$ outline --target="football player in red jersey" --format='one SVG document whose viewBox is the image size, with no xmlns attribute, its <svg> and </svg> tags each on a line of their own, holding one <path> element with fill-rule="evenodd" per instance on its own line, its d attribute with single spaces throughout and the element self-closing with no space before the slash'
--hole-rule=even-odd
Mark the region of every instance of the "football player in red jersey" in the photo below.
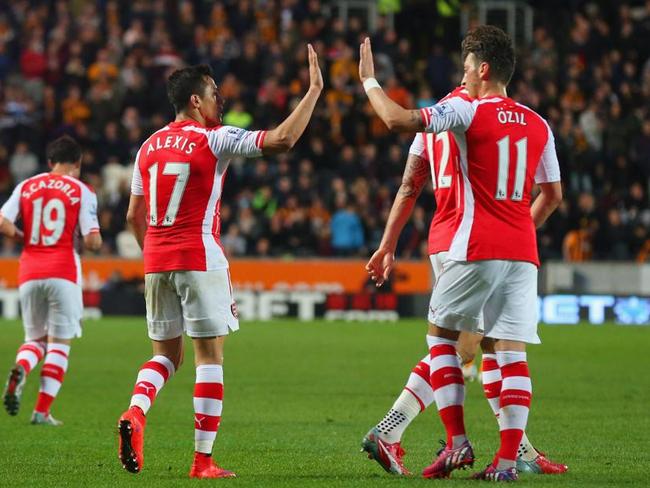
<svg viewBox="0 0 650 488">
<path fill-rule="evenodd" d="M 436 208 L 430 227 L 428 241 L 428 252 L 432 266 L 434 279 L 441 274 L 455 231 L 457 198 L 459 149 L 453 137 L 447 131 L 440 134 L 426 133 L 417 133 L 410 148 L 402 181 L 389 215 L 383 237 L 379 247 L 369 260 L 366 267 L 375 284 L 380 287 L 388 279 L 394 265 L 396 248 L 399 236 L 415 205 L 416 201 L 428 180 L 432 182 Z M 398 475 L 409 474 L 403 463 L 402 435 L 411 422 L 434 401 L 433 390 L 430 383 L 430 359 L 428 353 L 413 369 L 403 390 L 383 419 L 363 438 L 362 448 L 387 471 Z M 499 393 L 500 371 L 497 365 L 493 340 L 470 332 L 461 332 L 457 346 L 457 350 L 464 364 L 473 359 L 480 343 L 483 353 L 483 387 L 489 404 L 498 419 L 499 413 Z M 567 471 L 566 465 L 551 461 L 533 447 L 524 432 L 518 451 L 517 470 L 542 474 L 558 474 Z M 455 96 L 468 97 L 466 88 L 458 87 L 444 99 Z"/>
<path fill-rule="evenodd" d="M 558 206 L 562 196 L 559 169 L 552 132 L 545 120 L 533 111 L 507 97 L 506 88 L 514 70 L 514 51 L 510 37 L 495 26 L 479 26 L 463 40 L 464 82 L 472 101 L 456 96 L 420 111 L 404 109 L 387 97 L 375 79 L 370 42 L 367 38 L 360 47 L 360 77 L 373 108 L 391 130 L 440 133 L 450 131 L 459 147 L 460 178 L 456 229 L 443 270 L 436 283 L 431 299 L 427 340 L 430 352 L 430 381 L 439 413 L 447 432 L 447 441 L 437 458 L 422 474 L 428 478 L 448 477 L 453 470 L 473 465 L 474 453 L 465 431 L 463 406 L 464 384 L 456 349 L 460 331 L 477 332 L 482 317 L 485 336 L 495 340 L 496 358 L 501 377 L 499 392 L 499 422 L 501 445 L 493 462 L 476 477 L 498 481 L 515 481 L 517 452 L 526 425 L 532 393 L 525 352 L 526 343 L 538 343 L 536 306 L 538 261 L 535 231 Z M 533 203 L 531 192 L 534 182 L 540 186 L 540 194 Z"/>
<path fill-rule="evenodd" d="M 18 350 L 14 367 L 10 371 L 3 395 L 4 407 L 11 416 L 18 413 L 22 391 L 28 374 L 44 358 L 37 401 L 31 420 L 32 424 L 62 425 L 50 414 L 50 408 L 61 386 L 67 369 L 71 340 L 81 335 L 82 299 L 80 259 L 74 248 L 75 234 L 80 230 L 85 247 L 94 250 L 100 249 L 102 243 L 97 217 L 97 199 L 92 190 L 79 180 L 81 161 L 81 147 L 70 137 L 64 136 L 48 144 L 46 152 L 51 172 L 38 174 L 18 184 L 10 197 L 0 210 L 0 231 L 7 236 L 20 238 L 24 245 L 19 264 L 19 292 L 26 340 Z M 20 215 L 23 222 L 24 234 L 13 225 Z"/>
<path fill-rule="evenodd" d="M 195 454 L 189 477 L 198 478 L 235 477 L 234 473 L 217 466 L 211 455 L 221 417 L 223 397 L 223 349 L 226 336 L 239 328 L 236 306 L 233 300 L 227 261 L 220 243 L 219 209 L 226 174 L 230 160 L 236 156 L 253 158 L 290 150 L 305 130 L 323 87 L 323 83 L 316 52 L 308 45 L 310 85 L 306 95 L 285 120 L 273 130 L 252 131 L 221 125 L 223 102 L 208 66 L 195 66 L 175 71 L 168 80 L 168 96 L 176 112 L 176 119 L 149 137 L 142 145 L 136 157 L 132 183 L 132 192 L 127 218 L 144 253 L 145 287 L 148 332 L 153 344 L 153 356 L 139 371 L 129 408 L 119 419 L 118 426 L 120 436 L 119 457 L 125 469 L 136 474 L 143 468 L 143 436 L 147 412 L 161 388 L 180 366 L 183 355 L 183 332 L 192 338 L 195 353 L 196 381 L 194 390 Z"/>
</svg>

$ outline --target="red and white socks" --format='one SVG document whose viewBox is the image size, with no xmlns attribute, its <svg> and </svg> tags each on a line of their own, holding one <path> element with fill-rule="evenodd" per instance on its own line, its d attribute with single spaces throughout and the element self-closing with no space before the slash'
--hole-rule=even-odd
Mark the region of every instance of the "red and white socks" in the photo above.
<svg viewBox="0 0 650 488">
<path fill-rule="evenodd" d="M 207 455 L 211 454 L 221 419 L 223 395 L 223 366 L 216 364 L 209 364 L 196 367 L 196 380 L 194 392 L 195 432 L 195 452 Z"/>
<path fill-rule="evenodd" d="M 497 360 L 496 354 L 483 353 L 482 358 L 482 384 L 485 396 L 498 422 L 500 406 L 499 404 L 502 384 L 501 372 Z"/>
<path fill-rule="evenodd" d="M 68 357 L 70 349 L 70 345 L 57 343 L 47 343 L 47 351 L 40 375 L 40 385 L 35 411 L 44 415 L 49 415 L 51 405 L 58 393 L 62 384 L 68 365 Z"/>
<path fill-rule="evenodd" d="M 138 374 L 130 403 L 130 407 L 136 406 L 140 408 L 145 415 L 151 407 L 157 395 L 176 370 L 172 361 L 163 355 L 154 356 L 142 366 Z"/>
<path fill-rule="evenodd" d="M 447 433 L 447 448 L 456 449 L 467 441 L 464 420 L 464 408 L 463 408 L 465 393 L 464 380 L 459 359 L 456 352 L 456 341 L 428 335 L 427 340 L 430 351 L 430 382 L 439 413 Z"/>
<path fill-rule="evenodd" d="M 429 356 L 427 355 L 414 367 L 402 392 L 386 415 L 376 427 L 380 431 L 382 440 L 390 444 L 399 442 L 405 430 L 418 414 L 426 409 L 434 400 L 433 391 L 429 383 L 430 372 L 429 363 Z"/>
<path fill-rule="evenodd" d="M 27 376 L 38 364 L 45 356 L 47 346 L 45 342 L 33 341 L 27 341 L 19 347 L 16 358 L 15 363 L 23 368 L 25 372 Z"/>
<path fill-rule="evenodd" d="M 502 385 L 500 395 L 499 423 L 501 443 L 497 456 L 497 461 L 495 465 L 496 469 L 507 469 L 516 466 L 517 453 L 526 427 L 532 396 L 532 387 L 525 352 L 509 351 L 497 351 L 496 355 L 502 378 Z"/>
</svg>

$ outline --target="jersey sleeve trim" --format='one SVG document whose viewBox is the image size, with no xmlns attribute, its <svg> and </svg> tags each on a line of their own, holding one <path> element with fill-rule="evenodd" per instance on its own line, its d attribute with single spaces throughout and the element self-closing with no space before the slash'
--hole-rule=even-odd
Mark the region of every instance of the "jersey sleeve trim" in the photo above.
<svg viewBox="0 0 650 488">
<path fill-rule="evenodd" d="M 256 137 L 256 141 L 255 143 L 257 147 L 261 150 L 263 150 L 263 143 L 266 136 L 267 132 L 266 130 L 260 130 L 262 131 L 258 131 L 258 133 Z"/>
</svg>

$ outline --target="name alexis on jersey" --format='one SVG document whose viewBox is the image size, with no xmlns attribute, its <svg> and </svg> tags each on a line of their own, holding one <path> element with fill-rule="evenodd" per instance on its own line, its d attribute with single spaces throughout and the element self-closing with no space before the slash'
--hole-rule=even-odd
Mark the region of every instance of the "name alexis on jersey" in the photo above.
<svg viewBox="0 0 650 488">
<path fill-rule="evenodd" d="M 182 135 L 178 136 L 166 136 L 164 137 L 160 136 L 150 140 L 147 146 L 147 155 L 156 150 L 167 149 L 177 149 L 180 151 L 184 151 L 187 155 L 191 154 L 196 146 L 196 142 L 189 142 L 188 138 Z"/>
<path fill-rule="evenodd" d="M 67 196 L 73 206 L 81 200 L 78 196 L 73 196 L 76 188 L 71 184 L 60 179 L 52 179 L 46 180 L 42 179 L 37 182 L 32 182 L 28 187 L 24 187 L 22 193 L 21 192 L 23 198 L 27 199 L 40 189 L 51 189 L 58 190 Z"/>
<path fill-rule="evenodd" d="M 506 110 L 501 109 L 497 109 L 497 117 L 499 122 L 503 124 L 510 123 L 516 123 L 524 126 L 528 126 L 525 120 L 525 114 L 520 112 L 514 112 Z"/>
</svg>

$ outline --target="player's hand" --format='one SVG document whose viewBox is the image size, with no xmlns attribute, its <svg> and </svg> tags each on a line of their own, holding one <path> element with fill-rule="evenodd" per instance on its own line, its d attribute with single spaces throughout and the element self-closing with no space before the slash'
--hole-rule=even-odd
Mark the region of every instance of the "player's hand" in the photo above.
<svg viewBox="0 0 650 488">
<path fill-rule="evenodd" d="M 319 66 L 317 53 L 314 49 L 310 43 L 307 47 L 308 49 L 309 72 L 310 76 L 310 88 L 314 88 L 318 90 L 318 91 L 322 91 L 324 85 L 321 71 Z"/>
<path fill-rule="evenodd" d="M 366 269 L 372 279 L 377 287 L 381 287 L 388 278 L 392 270 L 395 259 L 393 251 L 387 249 L 379 248 L 372 256 L 366 265 Z"/>
<path fill-rule="evenodd" d="M 14 239 L 15 240 L 20 242 L 24 240 L 24 234 L 22 230 L 18 229 L 17 228 L 13 237 Z"/>
<path fill-rule="evenodd" d="M 374 72 L 374 64 L 370 40 L 367 36 L 364 41 L 360 46 L 359 76 L 362 83 L 367 79 L 375 77 Z"/>
</svg>

